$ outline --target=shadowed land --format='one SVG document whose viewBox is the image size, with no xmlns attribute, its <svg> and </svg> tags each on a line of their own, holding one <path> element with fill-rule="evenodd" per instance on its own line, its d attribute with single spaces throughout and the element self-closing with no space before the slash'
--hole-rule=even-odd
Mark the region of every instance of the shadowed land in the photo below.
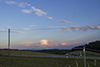
<svg viewBox="0 0 100 67">
<path fill-rule="evenodd" d="M 73 59 L 59 58 L 48 58 L 46 57 L 42 58 L 44 57 L 41 58 L 37 57 L 39 58 L 35 57 L 19 57 L 11 56 L 13 57 L 9 56 L 0 56 L 0 67 L 68 67 L 70 65 L 72 67 L 76 67 L 76 63 L 74 62 L 77 62 L 79 66 L 80 67 L 84 67 L 83 64 L 84 66 L 83 62 L 84 63 L 83 59 Z M 93 60 L 87 59 L 87 66 L 89 64 L 90 67 L 94 67 L 94 62 L 95 60 Z M 100 60 L 96 60 L 96 66 L 97 67 L 99 67 L 100 65 Z"/>
</svg>

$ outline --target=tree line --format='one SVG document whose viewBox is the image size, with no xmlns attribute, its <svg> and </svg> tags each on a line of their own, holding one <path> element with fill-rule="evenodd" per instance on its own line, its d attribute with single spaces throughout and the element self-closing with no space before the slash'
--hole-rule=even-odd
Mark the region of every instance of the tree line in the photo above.
<svg viewBox="0 0 100 67">
<path fill-rule="evenodd" d="M 73 49 L 72 47 L 72 51 L 81 50 L 82 47 L 82 50 L 84 45 L 86 49 L 86 50 L 96 52 L 100 53 L 100 41 L 99 40 L 97 41 L 91 42 L 87 44 L 74 47 Z M 80 48 L 80 49 L 79 50 L 79 48 Z"/>
</svg>

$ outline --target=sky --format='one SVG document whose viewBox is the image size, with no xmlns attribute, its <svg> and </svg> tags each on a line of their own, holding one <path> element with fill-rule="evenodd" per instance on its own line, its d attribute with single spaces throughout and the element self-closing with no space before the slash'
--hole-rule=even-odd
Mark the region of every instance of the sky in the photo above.
<svg viewBox="0 0 100 67">
<path fill-rule="evenodd" d="M 6 48 L 8 48 L 8 29 L 10 29 L 10 48 L 13 49 L 70 49 L 74 47 L 79 45 L 83 45 L 93 41 L 100 40 L 100 0 L 0 0 L 0 47 L 1 49 Z"/>
</svg>

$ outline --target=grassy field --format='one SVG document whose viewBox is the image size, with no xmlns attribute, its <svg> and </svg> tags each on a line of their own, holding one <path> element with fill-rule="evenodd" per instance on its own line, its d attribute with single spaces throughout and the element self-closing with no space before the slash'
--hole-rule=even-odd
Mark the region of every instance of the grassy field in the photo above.
<svg viewBox="0 0 100 67">
<path fill-rule="evenodd" d="M 59 55 L 57 54 L 52 54 L 39 52 L 29 51 L 17 50 L 11 50 L 10 49 L 9 54 L 13 54 L 24 55 Z M 86 56 L 89 57 L 100 57 L 100 53 L 93 52 L 87 51 L 86 52 Z M 0 50 L 0 54 L 5 54 L 3 55 L 8 54 L 8 50 Z M 83 57 L 83 51 L 77 51 L 73 52 L 76 53 L 80 53 L 81 52 L 81 53 Z M 69 55 L 70 56 L 71 56 L 71 52 L 67 54 Z M 64 56 L 65 56 L 65 55 L 64 54 Z"/>
<path fill-rule="evenodd" d="M 87 57 L 100 57 L 100 53 L 93 52 L 89 51 L 87 51 L 85 52 Z M 73 52 L 75 53 L 79 53 L 80 55 L 80 52 L 81 52 L 81 53 L 83 57 L 83 51 L 75 51 Z M 70 57 L 71 55 L 71 53 L 67 53 L 69 54 Z"/>
<path fill-rule="evenodd" d="M 44 57 L 46 58 L 32 57 L 21 57 L 7 56 L 0 56 L 0 67 L 71 67 L 69 66 L 73 67 L 77 67 L 76 64 L 77 61 L 79 67 L 84 67 L 84 60 L 82 59 L 72 59 L 58 58 L 50 58 Z M 94 64 L 94 60 L 87 59 L 87 67 L 95 67 Z M 96 67 L 99 67 L 100 65 L 100 60 L 96 60 Z"/>
</svg>

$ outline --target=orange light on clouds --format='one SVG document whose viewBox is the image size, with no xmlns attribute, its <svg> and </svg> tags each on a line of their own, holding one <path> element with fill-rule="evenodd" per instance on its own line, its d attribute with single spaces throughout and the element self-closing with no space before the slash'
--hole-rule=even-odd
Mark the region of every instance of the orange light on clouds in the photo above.
<svg viewBox="0 0 100 67">
<path fill-rule="evenodd" d="M 13 43 L 12 46 L 16 46 L 14 48 L 18 47 L 29 48 L 41 49 L 44 48 L 57 48 L 65 46 L 66 48 L 66 46 L 70 46 L 78 44 L 81 44 L 83 42 L 70 42 L 56 43 L 50 43 L 52 42 L 48 43 L 48 40 L 42 39 L 42 40 L 35 42 L 30 41 L 26 42 L 23 42 Z"/>
<path fill-rule="evenodd" d="M 35 43 L 33 42 L 20 42 L 18 43 L 13 43 L 13 45 L 20 45 L 27 46 L 31 46 L 31 44 Z"/>
<path fill-rule="evenodd" d="M 66 45 L 66 43 L 61 43 L 61 45 Z"/>
<path fill-rule="evenodd" d="M 57 46 L 57 44 L 54 45 Z"/>
<path fill-rule="evenodd" d="M 40 42 L 41 45 L 48 45 L 48 40 L 46 40 L 42 39 Z"/>
</svg>

